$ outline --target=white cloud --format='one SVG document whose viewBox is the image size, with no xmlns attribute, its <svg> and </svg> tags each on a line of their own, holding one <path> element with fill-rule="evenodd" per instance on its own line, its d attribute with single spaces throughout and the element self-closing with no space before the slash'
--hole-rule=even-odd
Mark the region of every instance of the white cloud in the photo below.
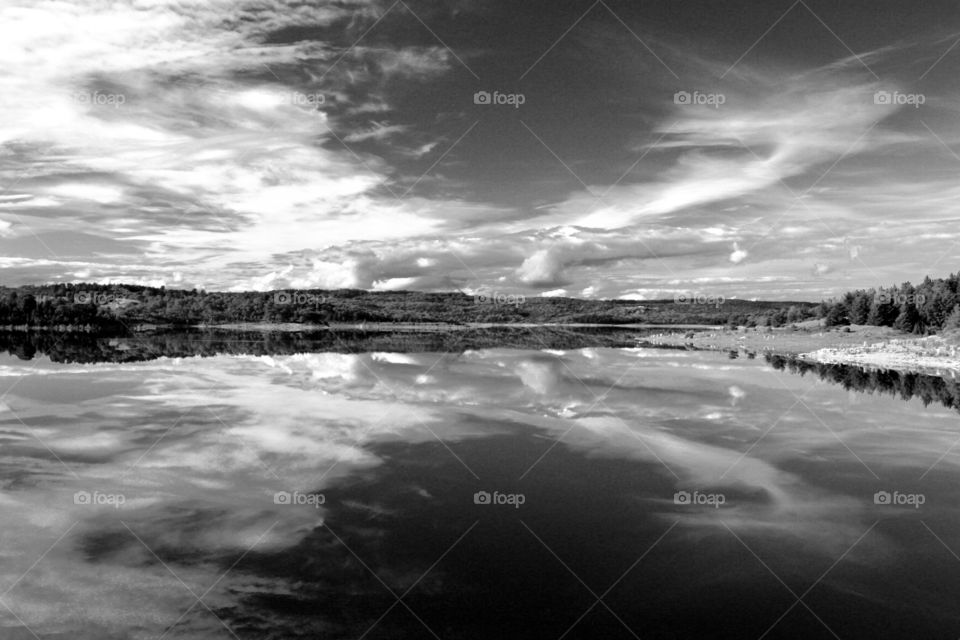
<svg viewBox="0 0 960 640">
<path fill-rule="evenodd" d="M 344 54 L 331 42 L 262 43 L 274 31 L 305 26 L 370 25 L 384 8 L 362 0 L 315 6 L 287 0 L 96 3 L 43 1 L 0 7 L 0 141 L 18 141 L 0 174 L 10 193 L 0 194 L 0 210 L 16 214 L 0 221 L 3 255 L 22 258 L 7 275 L 15 282 L 69 279 L 80 272 L 97 281 L 163 282 L 239 289 L 277 286 L 452 289 L 477 279 L 519 289 L 562 288 L 584 296 L 608 298 L 670 290 L 663 281 L 706 278 L 717 293 L 815 297 L 827 287 L 811 279 L 811 264 L 846 264 L 854 277 L 894 281 L 922 275 L 934 240 L 946 249 L 956 238 L 954 159 L 925 128 L 911 133 L 892 124 L 896 106 L 873 104 L 874 84 L 866 83 L 847 59 L 806 73 L 738 66 L 721 109 L 696 109 L 663 103 L 645 147 L 625 132 L 623 144 L 646 158 L 617 186 L 594 185 L 602 201 L 583 191 L 564 196 L 542 193 L 534 207 L 499 205 L 449 195 L 464 186 L 435 169 L 419 184 L 442 187 L 429 197 L 393 198 L 414 180 L 381 157 L 345 150 L 333 134 L 348 119 L 352 128 L 338 138 L 361 148 L 390 148 L 382 157 L 430 165 L 428 156 L 454 142 L 439 131 L 394 121 L 392 84 L 438 79 L 459 64 L 442 45 L 406 46 L 366 40 Z M 918 149 L 939 153 L 940 163 L 903 165 L 893 176 L 880 154 L 889 150 L 914 158 Z M 960 140 L 952 119 L 930 109 L 923 118 L 949 147 Z M 691 58 L 690 77 L 710 71 L 709 63 Z M 823 241 L 826 235 L 857 238 L 843 247 Z M 103 242 L 68 242 L 77 233 Z M 881 59 L 892 51 L 878 48 L 870 59 Z M 877 260 L 895 250 L 896 262 Z M 735 264 L 738 278 L 724 281 Z M 783 281 L 765 280 L 774 271 Z"/>
<path fill-rule="evenodd" d="M 556 284 L 561 284 L 563 277 L 563 265 L 556 255 L 548 249 L 543 249 L 536 252 L 524 260 L 518 271 L 521 281 L 534 286 Z"/>
<path fill-rule="evenodd" d="M 749 256 L 747 251 L 740 248 L 738 243 L 734 243 L 732 252 L 729 257 L 730 262 L 736 264 L 740 263 Z"/>
</svg>

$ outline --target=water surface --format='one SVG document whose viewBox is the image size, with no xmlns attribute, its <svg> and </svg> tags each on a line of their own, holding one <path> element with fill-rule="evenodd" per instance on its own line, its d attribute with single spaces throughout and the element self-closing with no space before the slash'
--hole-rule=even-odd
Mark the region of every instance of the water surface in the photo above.
<svg viewBox="0 0 960 640">
<path fill-rule="evenodd" d="M 936 398 L 867 393 L 869 374 L 796 375 L 783 363 L 710 352 L 597 347 L 559 349 L 551 346 L 406 352 L 388 351 L 233 354 L 91 362 L 54 362 L 38 353 L 0 356 L 2 488 L 0 495 L 0 622 L 4 638 L 687 638 L 933 638 L 960 637 L 960 529 L 958 525 L 960 418 L 942 382 Z"/>
</svg>

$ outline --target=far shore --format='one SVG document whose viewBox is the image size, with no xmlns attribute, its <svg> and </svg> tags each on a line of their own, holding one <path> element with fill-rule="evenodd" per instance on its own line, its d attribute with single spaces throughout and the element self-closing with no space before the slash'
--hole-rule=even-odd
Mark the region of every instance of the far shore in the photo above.
<svg viewBox="0 0 960 640">
<path fill-rule="evenodd" d="M 137 323 L 113 328 L 136 333 L 144 333 L 158 331 L 195 330 L 212 330 L 303 333 L 325 331 L 408 331 L 421 332 L 467 330 L 502 328 L 562 328 L 654 329 L 699 330 L 720 329 L 719 325 L 691 324 L 644 324 L 582 323 L 480 323 L 476 322 L 456 323 L 434 322 L 409 323 L 387 322 L 365 322 L 320 324 L 308 323 L 240 323 L 202 324 L 167 324 Z M 0 325 L 0 331 L 19 332 L 45 332 L 91 334 L 104 333 L 102 329 L 89 325 L 30 326 L 26 325 Z"/>
<path fill-rule="evenodd" d="M 379 322 L 310 324 L 300 323 L 235 323 L 208 325 L 196 325 L 192 328 L 229 330 L 294 332 L 349 330 L 389 331 L 436 331 L 469 330 L 493 328 L 569 328 L 654 329 L 660 328 L 682 330 L 718 330 L 722 327 L 715 325 L 689 324 L 620 324 L 598 323 L 482 323 L 470 322 L 458 324 L 446 323 L 401 323 Z"/>
</svg>

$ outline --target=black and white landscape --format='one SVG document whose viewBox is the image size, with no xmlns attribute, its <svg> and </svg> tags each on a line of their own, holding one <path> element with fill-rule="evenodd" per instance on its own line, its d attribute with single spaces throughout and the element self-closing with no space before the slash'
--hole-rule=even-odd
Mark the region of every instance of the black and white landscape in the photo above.
<svg viewBox="0 0 960 640">
<path fill-rule="evenodd" d="M 513 0 L 0 0 L 0 640 L 644 638 L 958 638 L 960 634 L 960 227 L 960 4 L 945 0 Z"/>
</svg>

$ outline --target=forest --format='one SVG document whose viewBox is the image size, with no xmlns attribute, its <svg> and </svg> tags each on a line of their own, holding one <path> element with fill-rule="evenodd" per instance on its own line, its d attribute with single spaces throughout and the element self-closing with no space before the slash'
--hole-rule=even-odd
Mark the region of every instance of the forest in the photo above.
<svg viewBox="0 0 960 640">
<path fill-rule="evenodd" d="M 908 282 L 888 287 L 855 290 L 821 303 L 758 301 L 718 298 L 709 302 L 692 299 L 636 301 L 618 300 L 588 300 L 559 297 L 526 297 L 515 295 L 476 295 L 403 291 L 377 292 L 353 289 L 214 292 L 119 284 L 69 283 L 0 288 L 0 328 L 10 330 L 50 330 L 119 334 L 150 327 L 184 327 L 239 323 L 297 323 L 315 325 L 362 323 L 502 323 L 695 324 L 777 327 L 821 317 L 826 326 L 859 325 L 889 326 L 908 333 L 927 334 L 960 327 L 960 273 L 937 279 L 926 278 L 916 286 Z"/>
<path fill-rule="evenodd" d="M 748 325 L 794 322 L 814 317 L 817 305 L 807 302 L 771 302 L 730 299 L 707 303 L 667 300 L 644 301 L 606 300 L 586 300 L 557 297 L 535 297 L 414 292 L 374 292 L 352 289 L 328 290 L 287 290 L 260 292 L 212 292 L 116 284 L 75 283 L 0 288 L 0 329 L 46 329 L 100 333 L 123 333 L 147 326 L 182 327 L 236 323 L 297 323 L 321 325 L 373 322 L 414 324 L 425 323 L 496 323 L 717 324 Z"/>
<path fill-rule="evenodd" d="M 888 326 L 904 332 L 924 335 L 960 328 L 960 272 L 942 278 L 932 279 L 928 276 L 918 285 L 914 286 L 909 282 L 886 288 L 856 290 L 834 299 L 821 302 L 816 309 L 817 317 L 824 318 L 826 326 L 861 325 Z"/>
</svg>

